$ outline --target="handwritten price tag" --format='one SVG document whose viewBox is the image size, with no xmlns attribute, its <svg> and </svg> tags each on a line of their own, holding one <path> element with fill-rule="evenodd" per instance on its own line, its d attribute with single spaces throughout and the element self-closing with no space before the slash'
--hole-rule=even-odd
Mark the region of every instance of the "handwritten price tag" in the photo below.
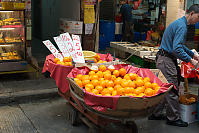
<svg viewBox="0 0 199 133">
<path fill-rule="evenodd" d="M 69 57 L 70 55 L 70 54 L 66 46 L 63 42 L 61 38 L 62 37 L 57 36 L 59 37 L 54 37 L 54 39 L 57 45 L 62 53 L 64 57 Z"/>
<path fill-rule="evenodd" d="M 60 35 L 61 38 L 63 42 L 66 46 L 68 50 L 68 51 L 70 54 L 74 62 L 78 62 L 78 58 L 76 54 L 73 42 L 69 34 L 70 33 L 64 33 Z"/>
<path fill-rule="evenodd" d="M 72 35 L 73 42 L 75 51 L 77 56 L 77 60 L 79 60 L 76 62 L 81 63 L 85 63 L 85 61 L 82 50 L 80 39 L 78 35 Z"/>
<path fill-rule="evenodd" d="M 43 42 L 45 45 L 55 57 L 60 59 L 61 62 L 63 59 L 63 57 L 56 48 L 50 41 L 51 40 L 45 40 L 47 41 L 43 41 Z"/>
</svg>

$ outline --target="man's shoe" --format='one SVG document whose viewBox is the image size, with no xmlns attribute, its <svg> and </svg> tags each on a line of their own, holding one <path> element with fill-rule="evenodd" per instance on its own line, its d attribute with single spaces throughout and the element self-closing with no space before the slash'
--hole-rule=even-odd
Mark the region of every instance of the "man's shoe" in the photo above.
<svg viewBox="0 0 199 133">
<path fill-rule="evenodd" d="M 171 121 L 167 119 L 167 122 L 165 122 L 169 125 L 181 127 L 187 127 L 188 125 L 188 123 L 183 121 L 180 119 L 175 121 Z"/>
<path fill-rule="evenodd" d="M 152 115 L 148 117 L 148 120 L 166 120 L 166 116 L 162 114 L 163 115 L 157 116 L 156 117 L 153 113 Z"/>
</svg>

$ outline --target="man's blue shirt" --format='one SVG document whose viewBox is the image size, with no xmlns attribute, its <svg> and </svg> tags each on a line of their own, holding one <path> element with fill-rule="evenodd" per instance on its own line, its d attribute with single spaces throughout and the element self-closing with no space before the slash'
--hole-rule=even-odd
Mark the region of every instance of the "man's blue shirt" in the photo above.
<svg viewBox="0 0 199 133">
<path fill-rule="evenodd" d="M 133 21 L 132 18 L 132 7 L 131 9 L 130 5 L 126 4 L 123 4 L 120 9 L 120 13 L 122 14 L 122 18 L 123 22 L 128 21 L 128 22 L 132 22 Z"/>
<path fill-rule="evenodd" d="M 186 40 L 187 28 L 187 21 L 185 16 L 173 22 L 168 26 L 164 32 L 164 33 L 161 44 L 159 48 L 159 49 L 163 49 L 167 51 L 175 56 L 181 60 L 187 62 L 187 63 L 190 62 L 191 58 L 193 57 L 194 53 L 185 46 L 184 44 Z"/>
</svg>

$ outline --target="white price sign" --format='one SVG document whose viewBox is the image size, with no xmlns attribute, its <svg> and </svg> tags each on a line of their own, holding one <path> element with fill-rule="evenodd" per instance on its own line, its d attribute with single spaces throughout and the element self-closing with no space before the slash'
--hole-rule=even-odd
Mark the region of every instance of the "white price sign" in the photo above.
<svg viewBox="0 0 199 133">
<path fill-rule="evenodd" d="M 60 59 L 61 62 L 63 59 L 63 57 L 56 48 L 50 41 L 51 40 L 45 40 L 47 41 L 43 41 L 43 42 L 45 45 L 55 57 Z"/>
<path fill-rule="evenodd" d="M 63 42 L 66 46 L 68 50 L 68 51 L 70 54 L 74 62 L 78 62 L 78 58 L 76 54 L 73 42 L 69 34 L 70 33 L 64 33 L 60 35 L 61 38 Z"/>
<path fill-rule="evenodd" d="M 59 37 L 54 37 L 54 39 L 57 45 L 62 53 L 64 57 L 69 57 L 70 55 L 70 53 L 69 53 L 67 48 L 65 44 L 65 42 L 64 44 L 61 38 L 62 37 L 57 36 Z"/>
<path fill-rule="evenodd" d="M 81 63 L 85 63 L 85 60 L 83 54 L 81 45 L 80 38 L 78 35 L 72 35 L 72 36 L 74 47 L 78 61 L 76 62 Z"/>
</svg>

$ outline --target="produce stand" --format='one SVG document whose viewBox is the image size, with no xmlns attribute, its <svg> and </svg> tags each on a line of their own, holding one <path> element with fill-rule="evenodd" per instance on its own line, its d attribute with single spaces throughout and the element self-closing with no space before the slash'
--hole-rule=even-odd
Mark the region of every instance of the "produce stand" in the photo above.
<svg viewBox="0 0 199 133">
<path fill-rule="evenodd" d="M 50 72 L 50 76 L 55 80 L 58 87 L 58 93 L 64 98 L 71 104 L 73 109 L 71 123 L 75 126 L 80 118 L 89 128 L 89 132 L 95 132 L 93 131 L 99 128 L 102 132 L 104 127 L 108 124 L 112 122 L 121 124 L 125 124 L 128 128 L 130 132 L 138 132 L 138 129 L 134 121 L 135 119 L 149 116 L 158 103 L 162 100 L 167 93 L 173 86 L 169 85 L 166 91 L 155 96 L 142 98 L 136 97 L 131 98 L 127 96 L 117 96 L 114 98 L 118 99 L 115 105 L 115 109 L 111 108 L 107 108 L 107 110 L 103 111 L 97 110 L 92 107 L 87 105 L 87 102 L 85 102 L 85 97 L 86 95 L 82 88 L 81 88 L 74 82 L 73 78 L 67 78 L 67 75 L 71 73 L 73 69 L 82 69 L 72 66 L 65 66 L 53 63 L 54 55 L 48 55 L 44 64 L 43 73 Z M 146 73 L 150 72 L 156 75 L 158 80 L 159 80 L 163 83 L 167 83 L 167 81 L 161 72 L 157 69 L 150 69 L 152 70 L 146 69 Z M 115 65 L 113 60 L 104 64 L 111 65 L 109 64 Z M 110 98 L 104 98 L 110 102 Z"/>
</svg>

